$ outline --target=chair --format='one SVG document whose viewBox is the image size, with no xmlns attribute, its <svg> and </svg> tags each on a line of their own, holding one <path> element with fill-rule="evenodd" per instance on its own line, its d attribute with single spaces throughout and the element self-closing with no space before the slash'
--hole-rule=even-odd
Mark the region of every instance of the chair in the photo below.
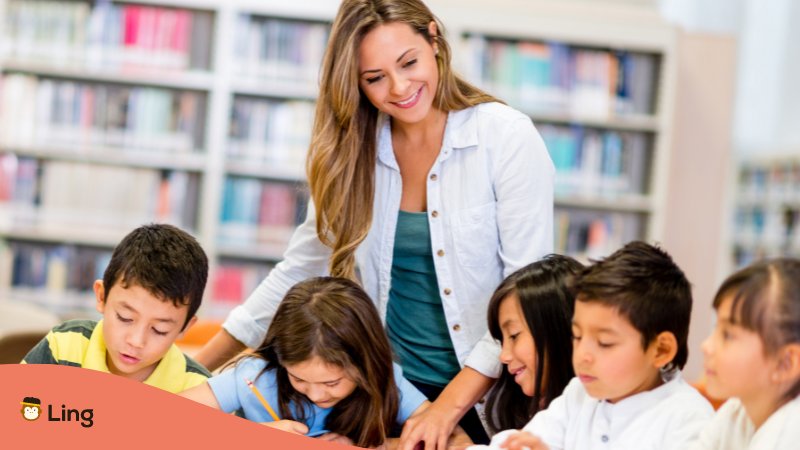
<svg viewBox="0 0 800 450">
<path fill-rule="evenodd" d="M 47 333 L 47 331 L 41 332 L 32 332 L 17 332 L 0 336 L 0 364 L 18 364 L 23 358 Z"/>
<path fill-rule="evenodd" d="M 704 378 L 696 381 L 690 384 L 699 391 L 711 404 L 715 411 L 719 409 L 719 407 L 728 399 L 718 399 L 710 396 L 707 391 L 706 387 L 706 383 Z"/>
</svg>

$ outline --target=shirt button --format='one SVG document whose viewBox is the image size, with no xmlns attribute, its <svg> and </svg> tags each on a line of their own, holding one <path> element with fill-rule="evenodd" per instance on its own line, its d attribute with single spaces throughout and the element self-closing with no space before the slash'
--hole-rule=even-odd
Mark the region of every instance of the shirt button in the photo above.
<svg viewBox="0 0 800 450">
<path fill-rule="evenodd" d="M 453 291 L 449 288 L 446 288 L 443 290 L 444 294 L 449 296 L 452 292 Z"/>
<path fill-rule="evenodd" d="M 601 436 L 601 440 L 603 443 L 607 443 L 609 441 L 609 437 L 607 435 L 603 435 Z"/>
<path fill-rule="evenodd" d="M 438 178 L 437 174 L 431 174 L 430 176 L 430 180 L 432 181 L 436 181 Z"/>
<path fill-rule="evenodd" d="M 459 324 L 456 324 L 451 328 L 455 331 L 459 331 L 461 328 Z"/>
<path fill-rule="evenodd" d="M 434 218 L 437 218 L 439 214 L 438 211 L 435 210 L 431 212 L 431 216 Z"/>
<path fill-rule="evenodd" d="M 439 257 L 443 257 L 445 254 L 445 253 L 443 249 L 439 249 L 437 252 L 437 254 Z"/>
</svg>

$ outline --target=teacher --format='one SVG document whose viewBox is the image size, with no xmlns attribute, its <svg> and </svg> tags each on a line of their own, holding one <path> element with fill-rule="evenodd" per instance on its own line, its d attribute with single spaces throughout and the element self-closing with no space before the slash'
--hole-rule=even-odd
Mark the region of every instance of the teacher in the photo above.
<svg viewBox="0 0 800 450">
<path fill-rule="evenodd" d="M 327 274 L 359 280 L 382 314 L 394 352 L 407 378 L 435 403 L 422 416 L 408 420 L 400 444 L 406 449 L 423 439 L 427 448 L 442 447 L 458 421 L 477 443 L 487 439 L 473 405 L 484 395 L 500 372 L 499 346 L 487 333 L 486 309 L 492 293 L 505 276 L 552 251 L 554 169 L 542 139 L 527 116 L 507 106 L 457 76 L 451 68 L 451 52 L 441 23 L 420 0 L 343 0 L 335 19 L 321 68 L 320 87 L 306 169 L 311 193 L 307 217 L 294 233 L 283 259 L 242 305 L 231 311 L 220 332 L 197 354 L 197 360 L 213 370 L 245 347 L 258 347 L 285 292 L 297 282 Z"/>
</svg>

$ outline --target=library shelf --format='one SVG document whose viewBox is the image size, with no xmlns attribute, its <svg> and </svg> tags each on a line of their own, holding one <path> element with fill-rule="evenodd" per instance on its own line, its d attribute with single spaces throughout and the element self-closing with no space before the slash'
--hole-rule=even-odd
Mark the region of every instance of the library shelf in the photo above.
<svg viewBox="0 0 800 450">
<path fill-rule="evenodd" d="M 163 69 L 110 63 L 43 61 L 0 52 L 0 96 L 3 78 L 21 73 L 48 82 L 55 80 L 75 81 L 66 88 L 81 90 L 94 85 L 153 88 L 181 94 L 197 95 L 198 113 L 190 118 L 188 151 L 139 151 L 111 146 L 48 140 L 45 146 L 30 142 L 0 144 L 0 162 L 7 153 L 30 159 L 24 169 L 36 172 L 49 162 L 85 163 L 159 172 L 177 172 L 176 185 L 196 190 L 196 199 L 187 198 L 189 225 L 210 257 L 209 298 L 203 302 L 218 315 L 238 304 L 255 284 L 252 273 L 265 274 L 286 249 L 288 233 L 285 229 L 269 235 L 269 244 L 260 239 L 264 226 L 283 227 L 292 210 L 296 213 L 292 227 L 300 221 L 306 180 L 299 152 L 270 149 L 270 140 L 252 143 L 246 133 L 235 135 L 235 116 L 242 103 L 239 99 L 274 102 L 315 102 L 317 73 L 308 63 L 290 69 L 302 77 L 272 77 L 255 75 L 288 62 L 290 52 L 280 52 L 277 58 L 240 50 L 242 43 L 264 49 L 265 30 L 277 21 L 273 31 L 291 35 L 303 27 L 331 24 L 339 2 L 328 0 L 289 2 L 282 0 L 138 0 L 112 3 L 191 12 L 209 32 L 199 47 L 208 51 L 182 69 Z M 444 23 L 453 51 L 453 66 L 471 82 L 484 85 L 474 74 L 477 37 L 514 43 L 554 43 L 574 53 L 604 53 L 612 63 L 622 53 L 657 61 L 641 87 L 653 97 L 648 111 L 589 111 L 548 109 L 485 85 L 489 91 L 530 116 L 540 131 L 549 127 L 549 138 L 565 138 L 571 150 L 561 152 L 561 164 L 571 157 L 574 165 L 584 160 L 576 156 L 599 152 L 589 160 L 603 171 L 593 175 L 599 187 L 612 185 L 614 192 L 601 192 L 585 186 L 576 194 L 557 194 L 555 201 L 557 219 L 562 225 L 564 243 L 576 238 L 579 244 L 568 248 L 575 255 L 601 256 L 629 237 L 657 240 L 661 235 L 669 159 L 675 55 L 674 29 L 659 19 L 657 12 L 635 5 L 598 6 L 585 1 L 503 0 L 424 0 Z M 23 213 L 0 219 L 0 262 L 14 258 L 14 242 L 73 245 L 111 249 L 128 230 L 101 222 L 78 226 L 43 220 L 26 221 Z M 231 201 L 242 203 L 240 192 L 259 199 L 258 207 L 245 212 L 262 220 L 265 197 L 279 198 L 287 212 L 275 211 L 265 215 L 265 223 L 246 222 L 243 234 L 257 238 L 233 242 L 227 238 L 237 237 L 239 211 L 231 210 Z M 634 177 L 624 173 L 630 160 L 628 146 L 637 140 L 647 157 L 635 159 L 641 165 Z M 30 172 L 17 177 L 29 206 L 36 206 Z M 249 144 L 265 147 L 260 158 L 236 158 L 236 139 L 245 140 L 243 154 L 249 156 Z M 217 305 L 213 287 L 225 273 L 225 292 L 235 292 L 243 298 L 232 298 L 229 294 Z M 605 222 L 610 240 L 607 246 L 592 240 L 588 254 L 584 235 L 605 236 L 599 230 Z M 13 190 L 0 179 L 0 215 L 4 204 L 13 204 Z M 566 166 L 571 183 L 587 172 L 560 164 L 556 183 Z M 4 16 L 11 0 L 0 0 L 0 32 L 9 27 Z M 9 286 L 0 269 L 0 291 L 25 290 L 23 286 Z M 249 275 L 231 274 L 230 267 L 248 266 Z M 294 110 L 287 114 L 291 123 L 307 122 L 294 114 L 307 114 Z M 302 136 L 294 135 L 280 145 L 295 145 Z M 29 297 L 48 296 L 40 289 L 32 288 Z M 275 185 L 288 183 L 295 197 Z M 11 45 L 1 34 L 0 49 Z M 178 127 L 165 130 L 167 140 Z M 306 51 L 319 54 L 319 44 Z M 88 2 L 90 10 L 103 2 Z M 74 54 L 90 54 L 79 47 Z M 308 32 L 319 37 L 319 27 Z M 267 114 L 276 114 L 269 105 Z"/>
<path fill-rule="evenodd" d="M 156 68 L 140 67 L 121 68 L 91 67 L 81 63 L 73 64 L 69 63 L 59 64 L 14 60 L 5 60 L 0 66 L 4 72 L 13 72 L 64 79 L 93 82 L 100 82 L 141 86 L 201 91 L 208 91 L 212 88 L 214 74 L 206 71 L 170 70 Z"/>
<path fill-rule="evenodd" d="M 180 170 L 192 172 L 200 172 L 204 169 L 205 161 L 205 155 L 199 151 L 180 153 L 166 153 L 155 150 L 130 148 L 110 147 L 76 144 L 55 146 L 49 145 L 34 146 L 6 145 L 0 144 L 0 152 L 13 153 L 21 157 L 89 163 L 104 165 L 172 170 Z"/>
</svg>

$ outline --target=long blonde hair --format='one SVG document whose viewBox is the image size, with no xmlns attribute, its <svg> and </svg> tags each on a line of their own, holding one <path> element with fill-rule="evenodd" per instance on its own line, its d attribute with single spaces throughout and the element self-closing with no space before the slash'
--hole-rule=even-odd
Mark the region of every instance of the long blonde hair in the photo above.
<svg viewBox="0 0 800 450">
<path fill-rule="evenodd" d="M 321 242 L 333 249 L 329 265 L 331 275 L 355 279 L 355 250 L 365 238 L 372 223 L 378 110 L 360 91 L 358 73 L 359 47 L 365 35 L 380 25 L 394 22 L 407 24 L 430 43 L 438 45 L 437 64 L 439 75 L 439 83 L 434 99 L 434 107 L 444 112 L 463 109 L 478 104 L 497 100 L 463 80 L 451 70 L 451 50 L 444 37 L 444 26 L 420 0 L 344 0 L 340 6 L 332 28 L 320 73 L 320 90 L 306 167 L 312 199 L 316 208 L 317 233 Z M 436 22 L 438 34 L 433 37 L 428 30 L 430 22 Z"/>
</svg>

